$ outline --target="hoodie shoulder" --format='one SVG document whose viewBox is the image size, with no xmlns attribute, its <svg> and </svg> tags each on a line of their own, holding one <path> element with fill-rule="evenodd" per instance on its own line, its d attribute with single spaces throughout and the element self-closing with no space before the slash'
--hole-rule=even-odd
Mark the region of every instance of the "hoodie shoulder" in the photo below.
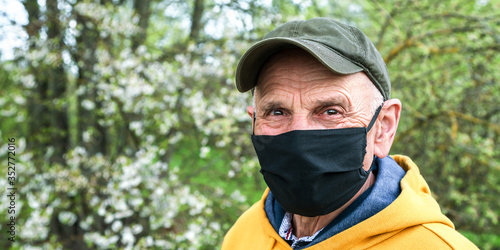
<svg viewBox="0 0 500 250">
<path fill-rule="evenodd" d="M 438 236 L 445 242 L 453 249 L 479 249 L 472 242 L 455 230 L 442 224 L 438 223 L 430 223 L 422 225 L 427 229 L 432 232 L 437 236 Z"/>
<path fill-rule="evenodd" d="M 401 208 L 411 204 L 411 207 L 406 207 L 413 215 L 413 217 L 420 218 L 421 221 L 418 227 L 420 232 L 424 234 L 428 234 L 429 239 L 433 238 L 445 244 L 443 247 L 447 246 L 451 249 L 477 249 L 477 247 L 465 237 L 455 230 L 453 223 L 442 213 L 438 203 L 434 199 L 431 195 L 431 191 L 428 185 L 422 176 L 417 166 L 409 157 L 401 155 L 396 155 L 392 157 L 407 173 L 401 182 L 401 186 L 405 191 L 405 195 L 403 201 Z M 426 239 L 423 243 L 430 243 Z"/>
<path fill-rule="evenodd" d="M 451 249 L 463 250 L 473 249 L 478 249 L 475 245 L 459 233 L 445 224 L 437 223 L 428 223 L 406 228 L 393 235 L 393 236 L 370 247 L 372 249 Z"/>
</svg>

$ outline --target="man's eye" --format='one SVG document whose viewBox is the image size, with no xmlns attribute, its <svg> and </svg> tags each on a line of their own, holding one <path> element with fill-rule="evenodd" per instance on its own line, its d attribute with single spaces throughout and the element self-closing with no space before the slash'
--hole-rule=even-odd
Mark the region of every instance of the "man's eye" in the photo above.
<svg viewBox="0 0 500 250">
<path fill-rule="evenodd" d="M 329 115 L 334 115 L 338 114 L 338 111 L 337 111 L 333 109 L 329 109 L 325 111 L 324 114 Z"/>
<path fill-rule="evenodd" d="M 272 113 L 272 115 L 276 116 L 280 116 L 285 114 L 280 110 L 274 110 L 270 113 Z"/>
</svg>

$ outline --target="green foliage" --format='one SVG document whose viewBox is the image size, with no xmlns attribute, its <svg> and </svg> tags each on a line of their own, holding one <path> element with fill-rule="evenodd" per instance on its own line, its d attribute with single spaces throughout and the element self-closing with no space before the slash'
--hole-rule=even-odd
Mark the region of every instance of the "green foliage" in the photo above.
<svg viewBox="0 0 500 250">
<path fill-rule="evenodd" d="M 17 184 L 19 194 L 16 224 L 22 225 L 14 244 L 2 240 L 1 247 L 19 249 L 31 246 L 46 248 L 104 248 L 151 247 L 172 249 L 211 248 L 220 246 L 223 236 L 241 213 L 260 198 L 265 188 L 249 137 L 251 133 L 251 120 L 244 110 L 251 101 L 250 95 L 239 94 L 234 87 L 234 72 L 238 59 L 248 46 L 270 30 L 289 20 L 328 16 L 357 26 L 371 38 L 386 60 L 393 84 L 393 97 L 403 100 L 403 110 L 398 132 L 391 153 L 407 154 L 419 165 L 442 209 L 465 235 L 483 249 L 499 248 L 500 143 L 499 74 L 500 56 L 499 3 L 492 1 L 316 1 L 275 0 L 271 1 L 178 1 L 164 0 L 136 1 L 46 1 L 45 5 L 36 1 L 22 1 L 30 19 L 23 28 L 28 38 L 12 59 L 0 61 L 0 158 L 6 159 L 6 137 L 17 138 Z M 1 216 L 0 229 L 4 233 L 8 217 Z M 6 215 L 6 198 L 1 200 L 0 214 Z M 0 178 L 0 186 L 7 187 L 6 178 Z"/>
<path fill-rule="evenodd" d="M 497 234 L 487 233 L 478 234 L 476 233 L 465 231 L 460 232 L 466 237 L 472 241 L 477 243 L 481 243 L 481 249 L 489 250 L 490 249 L 499 249 L 500 247 L 500 239 Z"/>
</svg>

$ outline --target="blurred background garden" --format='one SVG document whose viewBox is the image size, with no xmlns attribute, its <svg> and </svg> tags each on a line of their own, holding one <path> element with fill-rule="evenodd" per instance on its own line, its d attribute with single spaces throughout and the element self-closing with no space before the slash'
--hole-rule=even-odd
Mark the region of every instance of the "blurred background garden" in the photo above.
<svg viewBox="0 0 500 250">
<path fill-rule="evenodd" d="M 250 140 L 251 122 L 244 108 L 252 101 L 250 94 L 239 94 L 234 85 L 234 73 L 238 59 L 249 45 L 277 26 L 291 20 L 326 16 L 357 26 L 369 36 L 380 51 L 387 64 L 393 84 L 393 97 L 403 101 L 402 118 L 391 154 L 406 154 L 416 162 L 445 214 L 451 218 L 458 230 L 483 249 L 500 249 L 500 33 L 500 0 L 494 0 L 358 0 L 346 1 L 306 0 L 0 0 L 0 157 L 1 161 L 0 248 L 91 249 L 97 248 L 218 249 L 225 233 L 243 211 L 260 198 L 265 187 Z M 15 243 L 8 240 L 9 206 L 7 170 L 9 138 L 15 138 L 16 156 Z"/>
</svg>

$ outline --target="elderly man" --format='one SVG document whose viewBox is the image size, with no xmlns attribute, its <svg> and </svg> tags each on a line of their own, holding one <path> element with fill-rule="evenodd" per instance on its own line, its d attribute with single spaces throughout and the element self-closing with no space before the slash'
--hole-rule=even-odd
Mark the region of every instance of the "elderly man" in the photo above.
<svg viewBox="0 0 500 250">
<path fill-rule="evenodd" d="M 370 40 L 359 29 L 325 18 L 289 22 L 271 32 L 261 41 L 252 46 L 243 56 L 237 68 L 236 81 L 239 92 L 254 90 L 254 105 L 246 108 L 253 121 L 252 141 L 261 165 L 261 172 L 269 188 L 260 200 L 241 216 L 225 237 L 222 249 L 363 249 L 367 248 L 394 249 L 475 249 L 474 245 L 455 230 L 451 221 L 441 213 L 439 206 L 430 194 L 429 188 L 413 162 L 406 156 L 388 156 L 397 129 L 402 103 L 397 99 L 390 99 L 390 80 L 384 61 Z"/>
</svg>

